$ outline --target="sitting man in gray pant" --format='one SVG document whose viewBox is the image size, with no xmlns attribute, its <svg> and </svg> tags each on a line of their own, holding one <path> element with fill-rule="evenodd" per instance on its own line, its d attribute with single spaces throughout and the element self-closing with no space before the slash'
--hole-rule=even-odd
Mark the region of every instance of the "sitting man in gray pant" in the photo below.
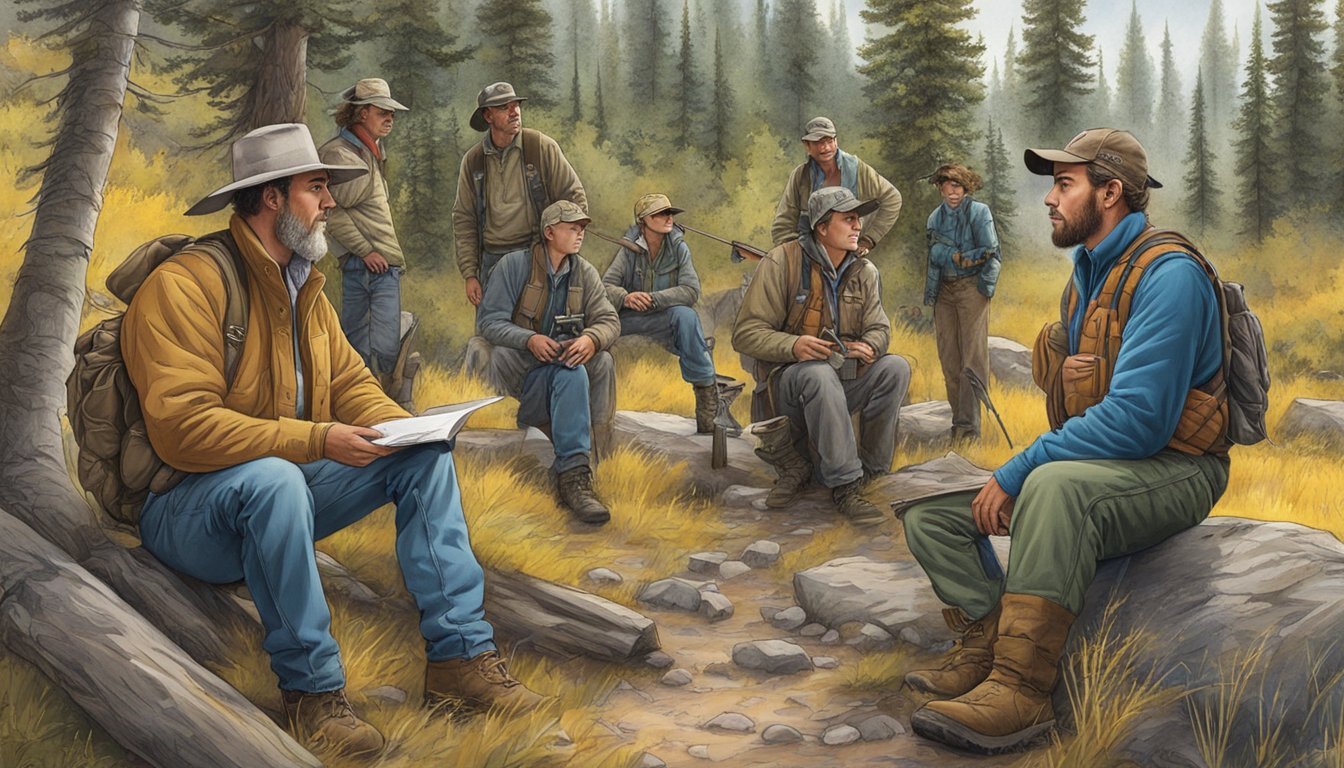
<svg viewBox="0 0 1344 768">
<path fill-rule="evenodd" d="M 732 346 L 740 353 L 755 359 L 752 421 L 762 422 L 753 430 L 762 443 L 756 453 L 773 466 L 779 477 L 765 502 L 772 507 L 785 507 L 814 476 L 809 447 L 818 455 L 817 478 L 829 488 L 838 510 L 857 525 L 872 525 L 882 521 L 882 513 L 859 493 L 865 481 L 889 472 L 894 454 L 899 410 L 910 381 L 910 366 L 904 358 L 887 352 L 891 324 L 881 305 L 880 279 L 876 266 L 856 254 L 863 216 L 877 207 L 877 201 L 859 201 L 844 187 L 824 187 L 812 193 L 808 201 L 810 232 L 771 250 L 754 274 L 735 323 Z M 857 412 L 862 427 L 857 441 L 851 416 Z"/>
</svg>

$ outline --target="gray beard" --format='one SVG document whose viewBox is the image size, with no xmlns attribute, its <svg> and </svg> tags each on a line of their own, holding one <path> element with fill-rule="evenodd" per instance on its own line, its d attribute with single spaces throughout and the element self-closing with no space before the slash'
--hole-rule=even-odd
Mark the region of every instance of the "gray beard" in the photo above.
<svg viewBox="0 0 1344 768">
<path fill-rule="evenodd" d="M 278 212 L 276 227 L 276 235 L 278 240 L 295 254 L 310 262 L 316 262 L 327 254 L 327 243 L 325 237 L 325 221 L 318 221 L 311 230 L 307 229 L 299 218 L 292 213 L 287 205 Z"/>
</svg>

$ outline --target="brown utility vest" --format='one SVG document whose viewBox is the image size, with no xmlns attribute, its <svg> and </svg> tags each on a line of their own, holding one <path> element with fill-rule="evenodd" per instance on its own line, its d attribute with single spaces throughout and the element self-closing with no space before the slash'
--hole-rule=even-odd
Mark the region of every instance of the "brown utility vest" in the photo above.
<svg viewBox="0 0 1344 768">
<path fill-rule="evenodd" d="M 842 339 L 855 340 L 859 338 L 855 331 L 861 329 L 863 309 L 861 304 L 850 308 L 844 298 L 843 287 L 850 279 L 855 279 L 868 260 L 861 257 L 852 262 L 840 276 L 841 294 L 839 311 L 841 316 L 838 325 L 833 318 L 829 303 L 825 298 L 824 280 L 820 264 L 806 258 L 800 240 L 791 240 L 781 245 L 787 269 L 786 296 L 789 302 L 786 318 L 780 330 L 795 335 L 809 335 L 819 337 L 825 328 L 835 328 Z M 753 422 L 774 416 L 774 385 L 783 369 L 793 363 L 752 360 L 752 373 L 758 384 L 753 394 Z M 803 284 L 803 271 L 804 261 L 810 266 L 807 284 Z M 857 374 L 864 375 L 870 366 L 860 361 Z M 886 350 L 878 350 L 880 356 Z"/>
<path fill-rule="evenodd" d="M 544 244 L 534 244 L 531 250 L 531 268 L 528 281 L 515 304 L 512 321 L 516 325 L 528 328 L 540 334 L 545 319 L 542 315 L 549 301 L 550 291 L 546 250 Z M 572 260 L 565 306 L 565 314 L 582 314 L 584 310 L 582 276 L 576 256 L 569 256 Z"/>
<path fill-rule="evenodd" d="M 1213 267 L 1185 237 L 1173 231 L 1149 228 L 1136 238 L 1111 268 L 1096 299 L 1090 301 L 1084 312 L 1077 356 L 1095 356 L 1091 368 L 1071 381 L 1064 378 L 1063 365 L 1068 353 L 1068 327 L 1080 299 L 1072 278 L 1061 297 L 1061 321 L 1047 324 L 1038 335 L 1033 350 L 1033 376 L 1038 386 L 1045 391 L 1047 412 L 1052 429 L 1059 429 L 1068 418 L 1077 416 L 1102 400 L 1107 393 L 1135 292 L 1146 270 L 1161 257 L 1174 253 L 1190 254 L 1212 280 L 1222 313 L 1221 287 Z M 1188 391 L 1178 425 L 1167 447 L 1192 455 L 1226 454 L 1230 444 L 1227 438 L 1228 404 L 1222 367 L 1208 381 Z M 1227 353 L 1226 320 L 1224 316 L 1224 360 Z"/>
</svg>

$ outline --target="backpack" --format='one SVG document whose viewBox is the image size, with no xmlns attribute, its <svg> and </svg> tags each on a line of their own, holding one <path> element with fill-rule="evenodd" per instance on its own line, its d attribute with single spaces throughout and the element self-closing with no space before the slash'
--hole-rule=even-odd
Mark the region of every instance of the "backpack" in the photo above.
<svg viewBox="0 0 1344 768">
<path fill-rule="evenodd" d="M 1130 302 L 1146 267 L 1159 256 L 1174 250 L 1189 253 L 1203 269 L 1213 285 L 1220 312 L 1223 347 L 1222 384 L 1217 395 L 1227 402 L 1226 436 L 1232 443 L 1251 446 L 1267 438 L 1266 416 L 1270 380 L 1263 327 L 1246 301 L 1243 284 L 1221 280 L 1215 267 L 1187 238 L 1173 231 L 1153 229 L 1146 232 L 1130 246 L 1131 258 L 1119 260 L 1127 262 L 1112 304 L 1118 309 L 1119 333 L 1128 317 Z M 1061 317 L 1067 323 L 1079 298 L 1071 280 L 1061 300 Z"/>
<path fill-rule="evenodd" d="M 137 525 L 141 507 L 149 492 L 165 493 L 188 475 L 162 462 L 149 442 L 138 396 L 130 381 L 121 352 L 121 333 L 124 313 L 102 321 L 79 337 L 75 345 L 75 365 L 67 381 L 67 411 L 78 449 L 78 478 L 84 489 L 92 495 L 102 510 L 118 522 Z M 229 231 L 221 231 L 196 239 L 180 234 L 162 236 L 137 247 L 105 280 L 109 292 L 128 305 L 147 275 L 170 257 L 189 247 L 213 257 L 224 279 L 226 307 L 223 329 L 226 386 L 232 386 L 247 328 L 247 296 L 245 272 L 237 247 Z"/>
</svg>

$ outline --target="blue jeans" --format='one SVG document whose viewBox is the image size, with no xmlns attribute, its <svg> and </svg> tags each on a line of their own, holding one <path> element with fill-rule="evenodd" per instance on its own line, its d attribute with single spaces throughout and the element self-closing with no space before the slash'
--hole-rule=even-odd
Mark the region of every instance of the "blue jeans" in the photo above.
<svg viewBox="0 0 1344 768">
<path fill-rule="evenodd" d="M 400 282 L 402 269 L 393 266 L 381 274 L 370 271 L 360 258 L 350 254 L 342 260 L 342 287 L 343 293 L 340 319 L 342 327 L 350 343 L 374 374 L 390 373 L 395 366 L 400 344 Z"/>
<path fill-rule="evenodd" d="M 346 684 L 338 647 L 330 632 L 331 619 L 315 561 L 314 542 L 352 524 L 387 502 L 396 502 L 396 552 L 406 587 L 417 603 L 429 661 L 469 657 L 494 648 L 492 627 L 483 619 L 483 572 L 470 548 L 450 445 L 438 443 L 409 447 L 360 469 L 326 459 L 299 465 L 277 458 L 263 458 L 209 473 L 193 474 L 165 495 L 151 494 L 141 513 L 140 530 L 144 547 L 169 567 L 209 583 L 247 582 L 266 633 L 263 644 L 282 689 L 320 693 L 341 688 Z"/>
<path fill-rule="evenodd" d="M 689 383 L 703 385 L 715 383 L 715 370 L 711 354 L 705 340 L 699 316 L 692 308 L 678 305 L 662 310 L 639 312 L 628 309 L 620 309 L 621 335 L 641 335 L 654 339 L 678 356 L 683 379 Z"/>
</svg>

